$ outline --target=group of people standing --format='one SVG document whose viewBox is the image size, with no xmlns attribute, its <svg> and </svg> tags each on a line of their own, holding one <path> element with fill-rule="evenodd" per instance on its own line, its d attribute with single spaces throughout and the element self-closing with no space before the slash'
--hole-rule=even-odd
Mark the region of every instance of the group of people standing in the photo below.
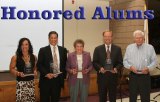
<svg viewBox="0 0 160 102">
<path fill-rule="evenodd" d="M 58 41 L 58 33 L 55 31 L 51 31 L 48 35 L 49 45 L 45 47 L 40 48 L 38 58 L 33 54 L 33 50 L 31 42 L 28 38 L 22 38 L 20 39 L 16 53 L 11 59 L 10 65 L 10 69 L 11 73 L 15 75 L 17 80 L 16 93 L 16 102 L 35 102 L 35 93 L 34 76 L 37 76 L 37 71 L 41 72 L 40 73 L 39 83 L 40 93 L 40 102 L 59 102 L 60 95 L 61 93 L 61 89 L 64 88 L 64 81 L 68 73 L 68 77 L 70 96 L 70 102 L 77 102 L 79 94 L 80 96 L 80 102 L 87 102 L 88 93 L 90 76 L 89 77 L 90 72 L 94 67 L 97 72 L 97 79 L 99 98 L 99 102 L 107 102 L 107 94 L 110 102 L 116 102 L 116 96 L 118 77 L 118 72 L 123 66 L 127 68 L 131 71 L 129 75 L 129 82 L 130 102 L 136 102 L 138 93 L 140 94 L 142 102 L 150 102 L 150 82 L 149 71 L 153 69 L 157 63 L 157 58 L 154 49 L 151 45 L 144 43 L 144 34 L 141 30 L 136 30 L 133 34 L 134 39 L 134 43 L 129 45 L 128 45 L 123 61 L 122 55 L 121 48 L 111 42 L 113 37 L 112 31 L 104 31 L 102 35 L 103 37 L 104 44 L 101 45 L 95 48 L 93 56 L 93 61 L 91 61 L 91 57 L 89 52 L 84 51 L 84 47 L 85 43 L 82 39 L 78 39 L 74 42 L 73 46 L 75 50 L 74 52 L 68 53 L 66 48 L 57 45 Z M 26 66 L 30 66 L 33 71 L 33 75 L 25 76 L 24 70 Z"/>
</svg>

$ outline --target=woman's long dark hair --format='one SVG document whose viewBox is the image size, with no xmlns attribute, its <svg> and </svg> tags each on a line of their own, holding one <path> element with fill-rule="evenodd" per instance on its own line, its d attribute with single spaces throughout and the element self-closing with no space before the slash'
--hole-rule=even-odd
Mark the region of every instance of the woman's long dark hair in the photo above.
<svg viewBox="0 0 160 102">
<path fill-rule="evenodd" d="M 18 57 L 22 57 L 23 56 L 21 47 L 23 42 L 26 40 L 26 42 L 27 40 L 29 44 L 29 48 L 28 52 L 30 55 L 33 54 L 33 48 L 29 39 L 27 38 L 21 38 L 19 41 L 18 47 L 16 53 L 17 58 Z"/>
</svg>

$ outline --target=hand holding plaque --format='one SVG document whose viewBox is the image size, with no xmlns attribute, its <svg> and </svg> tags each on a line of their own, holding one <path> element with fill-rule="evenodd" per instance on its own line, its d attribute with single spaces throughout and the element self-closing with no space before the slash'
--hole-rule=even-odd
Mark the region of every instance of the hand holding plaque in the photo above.
<svg viewBox="0 0 160 102">
<path fill-rule="evenodd" d="M 145 74 L 149 72 L 146 72 L 146 67 L 147 69 L 148 61 L 146 57 L 143 61 L 143 62 L 140 68 L 138 70 L 137 68 L 137 73 L 140 74 Z"/>
<path fill-rule="evenodd" d="M 61 72 L 60 72 L 58 68 L 56 68 L 58 67 L 54 65 L 52 61 L 50 64 L 50 72 L 54 74 L 58 74 L 56 75 L 63 73 Z"/>
<path fill-rule="evenodd" d="M 57 69 L 53 69 L 53 74 L 58 74 L 56 75 L 63 73 L 61 72 Z"/>
<path fill-rule="evenodd" d="M 113 66 L 112 61 L 111 59 L 106 59 L 104 66 L 104 68 L 106 71 L 110 71 L 113 70 Z"/>
<path fill-rule="evenodd" d="M 29 63 L 25 63 L 24 72 L 24 76 L 34 76 L 34 72 L 32 67 L 31 62 L 27 62 Z"/>
</svg>

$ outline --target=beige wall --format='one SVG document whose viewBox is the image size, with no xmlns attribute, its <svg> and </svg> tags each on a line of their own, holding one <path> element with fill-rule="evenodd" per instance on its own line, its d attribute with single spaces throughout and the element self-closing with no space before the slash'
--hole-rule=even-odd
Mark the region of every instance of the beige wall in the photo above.
<svg viewBox="0 0 160 102">
<path fill-rule="evenodd" d="M 64 0 L 64 9 L 66 10 L 70 10 L 74 11 L 80 8 L 79 7 L 79 6 L 83 6 L 85 9 L 85 15 L 86 19 L 84 20 L 78 20 L 74 19 L 70 20 L 64 20 L 64 45 L 70 52 L 74 51 L 73 44 L 74 41 L 79 38 L 84 40 L 85 42 L 85 50 L 90 52 L 92 57 L 94 49 L 94 48 L 100 44 L 102 44 L 102 32 L 107 29 L 109 29 L 109 20 L 92 20 L 92 15 L 93 17 L 95 9 L 97 6 L 101 6 L 104 10 L 105 8 L 105 7 L 109 5 L 109 2 L 106 0 L 75 0 L 75 2 L 73 5 L 71 0 Z"/>
<path fill-rule="evenodd" d="M 143 31 L 144 29 L 144 20 L 129 20 L 125 19 L 127 20 L 110 20 L 110 29 L 113 30 L 114 36 L 114 43 L 120 46 L 121 46 L 123 54 L 124 54 L 126 48 L 128 44 L 133 43 L 133 36 L 132 36 L 134 31 L 138 29 Z M 110 7 L 111 5 L 112 9 L 119 10 L 144 10 L 145 2 L 144 0 L 112 0 L 110 3 Z"/>
</svg>

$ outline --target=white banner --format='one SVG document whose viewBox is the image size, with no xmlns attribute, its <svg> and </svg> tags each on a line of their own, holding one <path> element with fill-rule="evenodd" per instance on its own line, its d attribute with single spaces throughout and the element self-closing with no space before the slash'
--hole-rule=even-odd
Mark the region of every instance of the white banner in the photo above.
<svg viewBox="0 0 160 102">
<path fill-rule="evenodd" d="M 0 7 L 1 5 L 0 11 L 0 15 L 1 19 L 0 20 L 0 71 L 4 71 L 9 70 L 9 66 L 11 57 L 15 54 L 20 38 L 25 37 L 29 38 L 33 46 L 34 54 L 37 55 L 40 48 L 45 46 L 49 44 L 48 41 L 48 33 L 53 30 L 58 32 L 59 36 L 59 45 L 62 45 L 63 38 L 62 33 L 63 33 L 62 20 L 62 15 L 59 15 L 59 19 L 33 19 L 29 19 L 30 15 L 29 11 L 36 10 L 42 18 L 42 12 L 45 11 L 43 15 L 43 16 L 47 18 L 49 14 L 49 11 L 53 13 L 53 10 L 61 10 L 62 12 L 62 0 L 0 0 Z M 14 18 L 16 19 L 11 19 Z"/>
</svg>

